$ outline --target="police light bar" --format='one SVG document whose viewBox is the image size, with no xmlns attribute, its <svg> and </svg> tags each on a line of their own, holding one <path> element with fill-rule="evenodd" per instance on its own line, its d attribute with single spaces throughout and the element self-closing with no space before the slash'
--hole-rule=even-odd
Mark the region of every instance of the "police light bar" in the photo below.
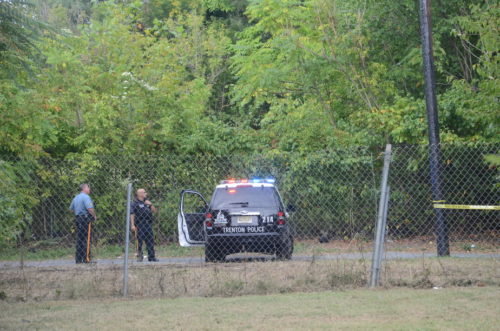
<svg viewBox="0 0 500 331">
<path fill-rule="evenodd" d="M 226 184 L 253 183 L 266 183 L 273 184 L 277 181 L 273 178 L 258 178 L 244 179 L 246 178 L 241 179 L 229 178 L 231 179 L 223 180 L 219 183 L 222 184 Z"/>
</svg>

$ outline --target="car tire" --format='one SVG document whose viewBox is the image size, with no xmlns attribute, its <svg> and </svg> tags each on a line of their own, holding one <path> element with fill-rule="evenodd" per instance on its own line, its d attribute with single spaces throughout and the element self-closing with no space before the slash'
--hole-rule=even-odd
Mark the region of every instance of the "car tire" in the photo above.
<svg viewBox="0 0 500 331">
<path fill-rule="evenodd" d="M 205 247 L 205 262 L 223 262 L 225 259 L 225 255 L 221 249 L 220 247 L 214 247 L 214 245 L 207 244 Z"/>
<path fill-rule="evenodd" d="M 291 260 L 293 252 L 293 240 L 292 236 L 288 236 L 283 240 L 281 240 L 276 249 L 276 258 L 279 260 Z"/>
</svg>

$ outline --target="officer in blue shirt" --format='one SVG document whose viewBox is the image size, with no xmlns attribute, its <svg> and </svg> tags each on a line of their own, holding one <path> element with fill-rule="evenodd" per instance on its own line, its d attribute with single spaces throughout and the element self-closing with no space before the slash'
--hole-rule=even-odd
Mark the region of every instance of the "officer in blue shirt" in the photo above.
<svg viewBox="0 0 500 331">
<path fill-rule="evenodd" d="M 131 206 L 131 229 L 136 233 L 138 244 L 138 262 L 142 262 L 143 258 L 142 246 L 144 241 L 146 243 L 148 254 L 148 259 L 151 263 L 160 261 L 155 257 L 154 242 L 154 237 L 152 224 L 154 219 L 153 215 L 157 210 L 147 198 L 147 192 L 142 188 L 137 190 L 136 195 L 136 199 Z"/>
<path fill-rule="evenodd" d="M 80 184 L 80 193 L 74 197 L 70 206 L 70 210 L 75 213 L 76 233 L 76 263 L 90 263 L 91 223 L 96 219 L 96 215 L 93 202 L 89 195 L 90 193 L 90 186 L 87 184 Z"/>
</svg>

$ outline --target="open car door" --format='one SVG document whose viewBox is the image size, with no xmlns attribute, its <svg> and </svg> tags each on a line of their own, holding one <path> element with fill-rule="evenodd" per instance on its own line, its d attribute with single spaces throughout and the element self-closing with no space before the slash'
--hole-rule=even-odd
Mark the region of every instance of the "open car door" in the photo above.
<svg viewBox="0 0 500 331">
<path fill-rule="evenodd" d="M 182 247 L 200 246 L 204 246 L 206 239 L 204 225 L 205 215 L 208 210 L 208 204 L 202 195 L 196 191 L 188 190 L 182 190 L 180 196 L 180 208 L 178 216 L 178 228 L 179 242 Z"/>
</svg>

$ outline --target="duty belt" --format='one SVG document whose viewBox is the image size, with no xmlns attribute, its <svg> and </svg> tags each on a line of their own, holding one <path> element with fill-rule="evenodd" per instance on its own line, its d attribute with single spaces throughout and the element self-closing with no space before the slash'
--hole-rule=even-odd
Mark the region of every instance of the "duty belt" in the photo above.
<svg viewBox="0 0 500 331">
<path fill-rule="evenodd" d="M 85 221 L 89 219 L 90 218 L 90 214 L 86 214 L 84 215 L 76 215 L 76 220 L 78 221 L 85 220 Z"/>
</svg>

